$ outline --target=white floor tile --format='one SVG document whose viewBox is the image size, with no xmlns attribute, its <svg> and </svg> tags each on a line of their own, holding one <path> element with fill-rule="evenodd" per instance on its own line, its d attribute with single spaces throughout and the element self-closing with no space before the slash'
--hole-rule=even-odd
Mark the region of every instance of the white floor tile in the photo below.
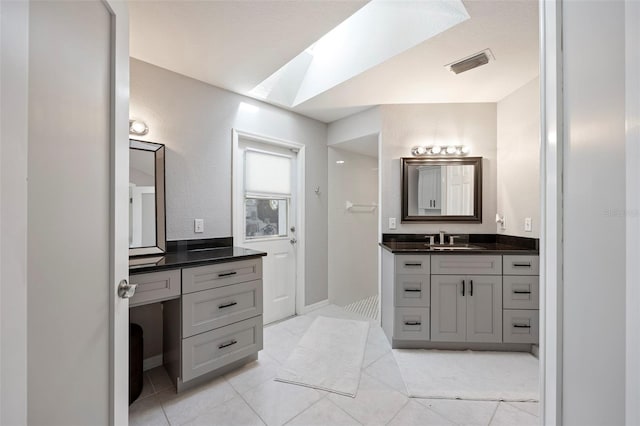
<svg viewBox="0 0 640 426">
<path fill-rule="evenodd" d="M 540 420 L 538 417 L 516 408 L 506 403 L 500 402 L 498 407 L 490 424 L 490 426 L 540 426 Z"/>
<path fill-rule="evenodd" d="M 265 352 L 279 363 L 283 364 L 296 346 L 302 335 L 295 335 L 289 331 L 281 324 L 276 325 L 267 327 L 264 329 L 263 342 Z"/>
<path fill-rule="evenodd" d="M 360 384 L 356 397 L 352 398 L 335 394 L 330 394 L 329 399 L 341 408 L 356 420 L 365 425 L 380 425 L 385 424 L 394 417 L 397 412 L 405 405 L 408 399 L 406 396 L 362 372 Z"/>
<path fill-rule="evenodd" d="M 270 380 L 255 388 L 241 395 L 244 399 L 269 426 L 279 426 L 284 424 L 308 408 L 314 403 L 323 397 L 325 393 L 310 388 L 283 383 Z"/>
<path fill-rule="evenodd" d="M 163 365 L 149 370 L 146 372 L 148 375 L 155 392 L 157 393 L 169 389 L 174 389 L 175 391 L 175 386 L 172 382 L 167 373 Z"/>
<path fill-rule="evenodd" d="M 408 395 L 405 384 L 400 373 L 400 371 L 391 352 L 389 352 L 373 363 L 365 370 L 367 374 L 405 395 Z"/>
<path fill-rule="evenodd" d="M 155 394 L 156 393 L 146 372 L 144 373 L 143 374 L 143 387 L 140 395 L 137 399 L 137 400 L 145 398 Z"/>
<path fill-rule="evenodd" d="M 198 417 L 183 424 L 185 425 L 196 426 L 227 426 L 231 425 L 238 426 L 264 426 L 264 423 L 258 416 L 246 403 L 242 398 L 238 396 Z"/>
<path fill-rule="evenodd" d="M 173 389 L 166 390 L 158 394 L 167 418 L 172 425 L 178 425 L 193 419 L 230 400 L 238 395 L 231 386 L 225 379 L 221 378 L 211 382 L 183 392 L 177 395 Z"/>
<path fill-rule="evenodd" d="M 328 398 L 324 398 L 319 401 L 289 422 L 287 426 L 357 426 L 361 424 L 355 420 L 328 399 Z"/>
<path fill-rule="evenodd" d="M 413 399 L 408 402 L 388 424 L 390 426 L 453 426 L 454 424 L 440 415 L 420 404 Z"/>
<path fill-rule="evenodd" d="M 495 401 L 475 401 L 461 400 L 439 399 L 416 399 L 416 401 L 446 418 L 451 421 L 459 425 L 472 426 L 484 426 L 488 425 L 499 403 Z"/>
<path fill-rule="evenodd" d="M 269 380 L 275 378 L 280 365 L 262 350 L 258 360 L 250 363 L 226 375 L 225 377 L 229 383 L 237 392 L 241 394 Z"/>
<path fill-rule="evenodd" d="M 136 400 L 129 408 L 129 425 L 132 426 L 170 426 L 169 425 L 157 396 L 154 395 L 143 399 Z"/>
<path fill-rule="evenodd" d="M 540 407 L 538 402 L 508 402 L 508 404 L 514 406 L 514 407 L 524 411 L 537 417 L 539 417 L 540 413 L 539 414 Z"/>
</svg>

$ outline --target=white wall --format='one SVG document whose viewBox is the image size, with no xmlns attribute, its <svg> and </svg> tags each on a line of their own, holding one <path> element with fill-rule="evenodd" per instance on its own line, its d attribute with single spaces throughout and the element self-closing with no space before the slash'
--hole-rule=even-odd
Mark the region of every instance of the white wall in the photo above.
<svg viewBox="0 0 640 426">
<path fill-rule="evenodd" d="M 0 259 L 0 425 L 21 425 L 27 423 L 27 251 L 27 184 L 28 58 L 29 6 L 27 2 L 2 2 L 0 4 L 0 103 Z"/>
<path fill-rule="evenodd" d="M 505 217 L 506 229 L 502 230 L 500 225 L 496 224 L 497 233 L 506 235 L 539 238 L 540 222 L 540 103 L 539 78 L 536 78 L 497 103 L 497 212 Z M 527 217 L 532 218 L 532 232 L 524 231 L 524 221 Z"/>
<path fill-rule="evenodd" d="M 255 100 L 226 91 L 138 60 L 131 59 L 131 117 L 143 119 L 150 129 L 144 140 L 166 144 L 166 182 L 167 240 L 224 237 L 232 235 L 231 199 L 232 129 L 306 144 L 306 260 L 305 271 L 306 279 L 305 296 L 307 305 L 324 300 L 328 297 L 327 282 L 327 128 L 325 124 Z M 205 233 L 195 234 L 193 230 L 194 218 L 204 218 Z M 313 193 L 316 186 L 320 186 L 320 196 Z"/>
<path fill-rule="evenodd" d="M 382 128 L 382 145 L 380 163 L 382 190 L 382 232 L 403 233 L 437 233 L 440 229 L 450 233 L 495 233 L 496 195 L 496 103 L 481 103 L 479 104 L 439 104 L 387 105 L 381 106 Z M 401 174 L 400 157 L 411 157 L 411 148 L 416 145 L 463 143 L 471 148 L 470 156 L 483 156 L 483 219 L 481 224 L 457 224 L 445 223 L 425 224 L 401 223 Z M 391 216 L 397 218 L 397 230 L 388 229 L 388 220 Z"/>
<path fill-rule="evenodd" d="M 328 261 L 329 285 L 329 302 L 342 306 L 378 294 L 378 210 L 362 213 L 346 210 L 345 205 L 346 201 L 361 204 L 378 204 L 378 158 L 364 155 L 338 148 L 340 144 L 329 147 L 329 257 Z M 371 137 L 369 143 L 372 153 L 376 154 L 378 139 L 376 135 Z M 336 161 L 345 161 L 337 165 Z"/>
<path fill-rule="evenodd" d="M 382 122 L 381 113 L 381 107 L 377 106 L 333 122 L 328 125 L 327 144 L 332 145 L 356 139 L 367 135 L 376 134 L 380 131 Z"/>
<path fill-rule="evenodd" d="M 625 216 L 638 213 L 626 211 L 625 188 L 625 9 L 623 1 L 563 2 L 564 121 L 564 223 L 563 378 L 563 425 L 621 425 L 625 423 L 625 267 L 626 241 Z"/>
</svg>

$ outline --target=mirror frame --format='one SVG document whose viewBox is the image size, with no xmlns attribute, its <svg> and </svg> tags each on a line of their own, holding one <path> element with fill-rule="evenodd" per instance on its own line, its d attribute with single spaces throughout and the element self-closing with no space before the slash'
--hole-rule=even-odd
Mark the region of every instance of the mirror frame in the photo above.
<svg viewBox="0 0 640 426">
<path fill-rule="evenodd" d="M 156 245 L 154 246 L 129 248 L 129 257 L 156 254 L 164 254 L 166 251 L 166 218 L 165 179 L 165 145 L 152 142 L 133 139 L 130 139 L 130 149 L 154 152 L 155 168 L 156 207 Z"/>
<path fill-rule="evenodd" d="M 435 222 L 444 223 L 482 223 L 482 157 L 407 157 L 402 157 L 401 161 L 402 177 L 401 181 L 402 211 L 401 223 L 431 223 Z M 467 216 L 454 215 L 448 216 L 410 216 L 408 210 L 408 170 L 409 166 L 420 166 L 423 165 L 474 165 L 474 214 Z"/>
</svg>

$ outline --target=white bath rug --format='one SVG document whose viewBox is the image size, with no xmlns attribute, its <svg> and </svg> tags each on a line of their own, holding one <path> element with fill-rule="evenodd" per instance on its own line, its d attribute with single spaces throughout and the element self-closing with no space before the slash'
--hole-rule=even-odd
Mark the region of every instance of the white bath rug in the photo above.
<svg viewBox="0 0 640 426">
<path fill-rule="evenodd" d="M 410 397 L 503 401 L 539 401 L 539 361 L 530 353 L 510 352 L 421 350 L 393 349 L 393 353 L 408 391 Z"/>
<path fill-rule="evenodd" d="M 362 321 L 341 319 L 319 316 L 313 322 L 280 370 L 275 380 L 288 383 L 310 387 L 353 397 L 357 394 L 369 326 L 368 322 Z"/>
</svg>

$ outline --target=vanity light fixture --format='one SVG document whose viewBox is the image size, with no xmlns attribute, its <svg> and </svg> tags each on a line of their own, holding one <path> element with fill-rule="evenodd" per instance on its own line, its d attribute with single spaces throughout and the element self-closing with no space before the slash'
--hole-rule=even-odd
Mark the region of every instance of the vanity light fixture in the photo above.
<svg viewBox="0 0 640 426">
<path fill-rule="evenodd" d="M 454 145 L 444 146 L 434 145 L 432 146 L 417 146 L 412 148 L 411 151 L 412 155 L 417 157 L 424 156 L 454 156 L 452 155 L 463 156 L 470 154 L 470 149 L 468 146 L 460 145 Z"/>
<path fill-rule="evenodd" d="M 142 135 L 146 135 L 149 131 L 149 129 L 147 125 L 144 121 L 138 120 L 130 120 L 129 123 L 129 130 L 130 134 L 141 136 Z"/>
</svg>

